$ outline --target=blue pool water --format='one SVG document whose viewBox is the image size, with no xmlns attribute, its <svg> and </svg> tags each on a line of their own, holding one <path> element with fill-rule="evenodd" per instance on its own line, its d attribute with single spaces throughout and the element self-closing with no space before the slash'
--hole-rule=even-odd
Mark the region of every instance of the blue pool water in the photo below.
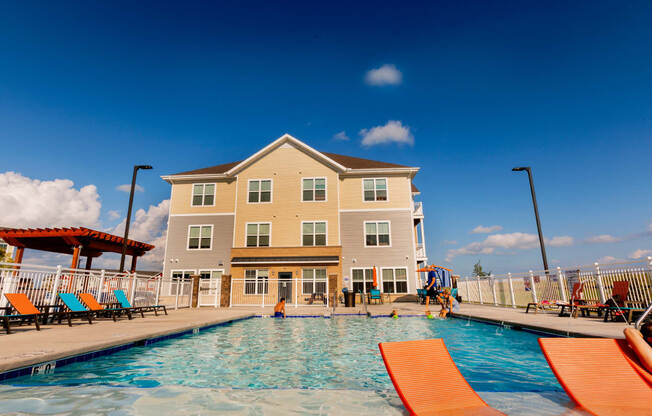
<svg viewBox="0 0 652 416">
<path fill-rule="evenodd" d="M 526 332 L 510 330 L 484 324 L 453 319 L 445 320 L 427 320 L 422 318 L 382 319 L 350 318 L 325 319 L 321 318 L 289 319 L 285 320 L 260 318 L 243 321 L 180 338 L 160 342 L 147 347 L 138 347 L 100 358 L 57 368 L 53 374 L 9 380 L 12 385 L 83 385 L 102 384 L 115 386 L 150 387 L 165 385 L 183 385 L 192 387 L 265 389 L 276 388 L 384 390 L 392 388 L 377 346 L 378 342 L 434 338 L 443 338 L 454 360 L 473 388 L 479 391 L 522 392 L 562 391 L 537 345 L 537 336 Z"/>
<path fill-rule="evenodd" d="M 9 379 L 0 388 L 0 413 L 29 414 L 115 414 L 162 415 L 174 408 L 176 414 L 188 415 L 227 414 L 278 414 L 286 411 L 295 414 L 403 414 L 404 410 L 387 375 L 377 346 L 378 342 L 435 338 L 443 338 L 460 371 L 489 404 L 511 414 L 560 414 L 569 410 L 566 397 L 546 363 L 537 343 L 537 336 L 530 333 L 456 319 L 436 320 L 403 317 L 397 320 L 338 317 L 331 319 L 317 318 L 287 319 L 255 318 L 181 337 L 58 368 L 50 374 Z"/>
</svg>

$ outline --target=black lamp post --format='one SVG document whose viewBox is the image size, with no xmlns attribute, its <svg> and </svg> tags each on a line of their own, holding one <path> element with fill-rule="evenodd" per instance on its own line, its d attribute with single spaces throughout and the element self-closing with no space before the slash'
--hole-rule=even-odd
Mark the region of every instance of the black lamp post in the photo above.
<svg viewBox="0 0 652 416">
<path fill-rule="evenodd" d="M 153 167 L 149 165 L 135 165 L 133 169 L 133 173 L 130 194 L 129 202 L 124 235 L 122 246 L 121 258 L 119 271 L 122 272 L 124 271 L 124 267 L 127 244 L 132 210 L 133 201 L 135 189 L 137 173 L 139 169 L 149 170 Z"/>
<path fill-rule="evenodd" d="M 547 258 L 541 226 L 536 197 L 533 181 L 531 167 L 516 167 L 511 170 L 514 171 L 527 171 L 528 175 L 531 193 L 534 210 L 538 232 L 539 239 L 542 258 L 543 260 L 544 270 L 548 271 L 548 265 Z"/>
</svg>

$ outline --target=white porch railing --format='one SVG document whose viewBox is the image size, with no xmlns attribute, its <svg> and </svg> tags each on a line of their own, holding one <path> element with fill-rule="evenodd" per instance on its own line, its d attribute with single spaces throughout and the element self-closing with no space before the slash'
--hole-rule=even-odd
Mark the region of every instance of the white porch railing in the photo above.
<svg viewBox="0 0 652 416">
<path fill-rule="evenodd" d="M 329 303 L 328 297 L 329 289 L 328 279 L 303 279 L 299 278 L 289 279 L 243 279 L 232 279 L 231 283 L 230 302 L 230 306 L 274 306 L 280 299 L 284 297 L 288 306 L 318 306 L 327 307 Z"/>
<path fill-rule="evenodd" d="M 417 244 L 416 249 L 416 256 L 417 260 L 426 259 L 427 257 L 425 247 L 422 245 L 424 244 Z"/>
<path fill-rule="evenodd" d="M 122 289 L 133 306 L 144 306 L 158 304 L 176 308 L 189 307 L 191 302 L 191 279 L 180 280 L 164 279 L 159 275 L 153 276 L 134 273 L 118 273 L 98 270 L 71 269 L 60 266 L 55 267 L 29 264 L 0 263 L 0 307 L 7 306 L 7 300 L 4 293 L 25 293 L 34 305 L 40 306 L 60 304 L 57 293 L 92 293 L 100 303 L 112 303 L 117 302 L 113 290 Z M 162 288 L 174 286 L 174 292 L 170 294 L 162 294 Z"/>
<path fill-rule="evenodd" d="M 627 301 L 634 306 L 643 308 L 652 303 L 652 256 L 646 260 L 626 263 L 598 264 L 583 266 L 558 268 L 553 270 L 499 275 L 480 278 L 474 277 L 466 277 L 458 280 L 458 293 L 466 302 L 516 307 L 525 307 L 528 303 L 549 300 L 567 301 L 571 299 L 574 283 L 583 283 L 583 299 L 603 303 L 611 297 L 614 281 L 629 281 L 629 290 Z"/>
</svg>

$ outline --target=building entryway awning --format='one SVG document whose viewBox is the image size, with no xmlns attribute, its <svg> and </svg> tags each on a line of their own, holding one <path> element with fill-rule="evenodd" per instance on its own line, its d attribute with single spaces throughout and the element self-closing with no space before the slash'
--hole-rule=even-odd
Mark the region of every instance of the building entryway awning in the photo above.
<svg viewBox="0 0 652 416">
<path fill-rule="evenodd" d="M 339 256 L 270 256 L 268 257 L 233 257 L 231 261 L 231 265 L 245 265 L 268 264 L 339 264 Z"/>
</svg>

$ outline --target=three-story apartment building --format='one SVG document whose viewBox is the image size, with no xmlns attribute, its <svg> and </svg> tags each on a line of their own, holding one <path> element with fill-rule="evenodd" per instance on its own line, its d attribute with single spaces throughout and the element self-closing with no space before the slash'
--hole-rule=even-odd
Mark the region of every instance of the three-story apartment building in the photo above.
<svg viewBox="0 0 652 416">
<path fill-rule="evenodd" d="M 422 205 L 412 199 L 419 194 L 412 181 L 419 168 L 321 152 L 286 134 L 245 160 L 162 177 L 172 185 L 169 221 L 163 275 L 175 278 L 197 273 L 206 278 L 229 274 L 235 279 L 245 279 L 253 283 L 244 290 L 253 296 L 267 279 L 304 279 L 328 279 L 331 292 L 346 287 L 355 291 L 371 289 L 374 266 L 377 271 L 379 289 L 385 293 L 396 294 L 414 293 L 420 285 L 417 269 L 419 263 L 426 263 Z"/>
</svg>

